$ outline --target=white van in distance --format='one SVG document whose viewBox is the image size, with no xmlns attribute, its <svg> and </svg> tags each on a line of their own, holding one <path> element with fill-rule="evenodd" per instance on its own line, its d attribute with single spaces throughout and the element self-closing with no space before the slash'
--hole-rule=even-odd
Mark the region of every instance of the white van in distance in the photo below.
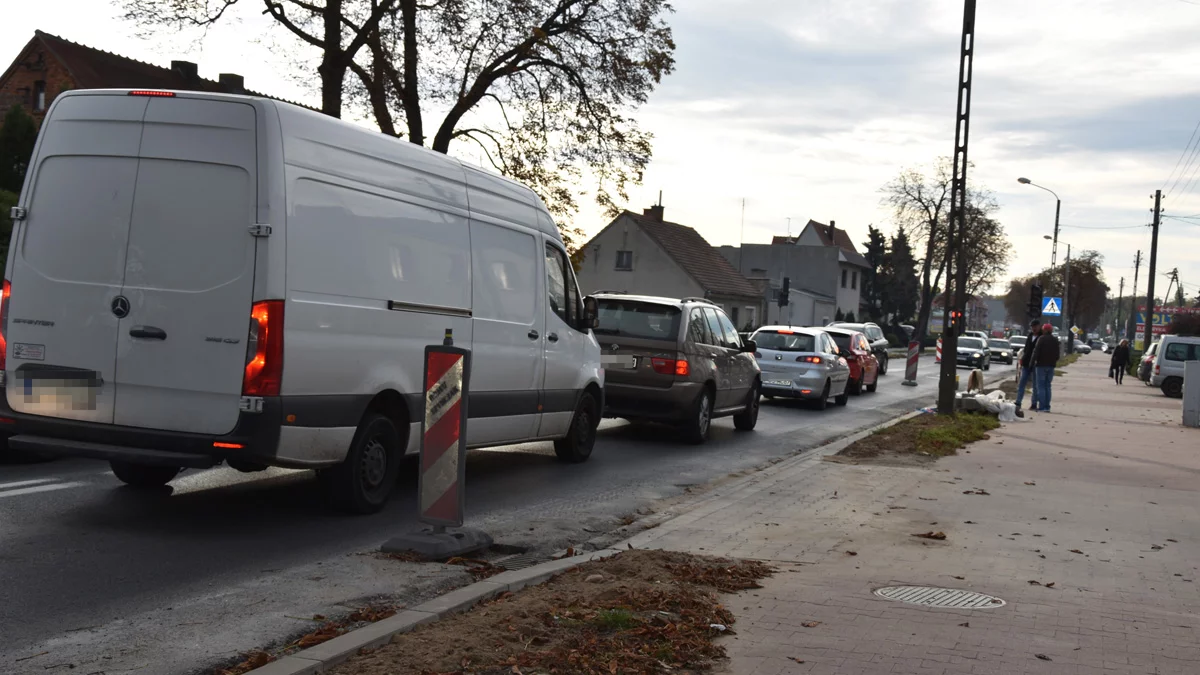
<svg viewBox="0 0 1200 675">
<path fill-rule="evenodd" d="M 358 513 L 382 509 L 396 480 L 403 454 L 418 451 L 423 414 L 423 349 L 452 329 L 456 345 L 473 349 L 467 441 L 472 448 L 553 439 L 558 457 L 572 463 L 588 459 L 602 408 L 603 377 L 591 303 L 583 302 L 557 227 L 541 201 L 526 187 L 426 149 L 288 104 L 254 97 L 192 92 L 95 90 L 67 92 L 55 100 L 41 129 L 15 216 L 1 305 L 0 428 L 19 451 L 108 459 L 118 479 L 135 486 L 164 485 L 186 467 L 205 468 L 222 462 L 245 472 L 273 466 L 316 469 L 336 506 Z"/>
</svg>

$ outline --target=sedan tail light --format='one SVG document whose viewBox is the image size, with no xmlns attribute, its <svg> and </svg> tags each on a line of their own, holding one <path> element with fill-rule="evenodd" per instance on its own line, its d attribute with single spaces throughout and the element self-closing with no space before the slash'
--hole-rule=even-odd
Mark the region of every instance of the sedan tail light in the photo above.
<svg viewBox="0 0 1200 675">
<path fill-rule="evenodd" d="M 796 358 L 796 362 L 816 364 L 821 364 L 823 360 L 819 357 L 815 356 L 800 356 Z"/>
<path fill-rule="evenodd" d="M 671 359 L 656 357 L 651 357 L 651 363 L 652 369 L 657 373 L 663 375 L 672 375 L 682 377 L 687 377 L 690 373 L 690 365 L 688 361 L 684 359 Z"/>
</svg>

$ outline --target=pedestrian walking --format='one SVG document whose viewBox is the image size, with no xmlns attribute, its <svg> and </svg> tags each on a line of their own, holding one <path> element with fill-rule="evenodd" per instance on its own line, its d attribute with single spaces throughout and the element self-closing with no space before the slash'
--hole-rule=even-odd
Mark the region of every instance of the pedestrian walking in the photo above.
<svg viewBox="0 0 1200 675">
<path fill-rule="evenodd" d="M 1032 360 L 1035 370 L 1034 401 L 1032 409 L 1042 412 L 1049 412 L 1051 407 L 1051 383 L 1054 375 L 1054 371 L 1061 354 L 1061 345 L 1059 340 L 1053 333 L 1053 326 L 1048 323 L 1042 326 L 1042 334 L 1038 337 L 1034 350 Z"/>
<path fill-rule="evenodd" d="M 1030 331 L 1020 355 L 1017 394 L 1015 403 L 1016 409 L 1021 409 L 1026 389 L 1031 383 L 1036 387 L 1032 357 L 1036 342 L 1041 332 L 1041 326 L 1035 321 L 1030 327 Z M 1032 403 L 1032 409 L 1036 410 L 1036 389 L 1031 399 Z"/>
<path fill-rule="evenodd" d="M 1130 351 L 1128 339 L 1123 339 L 1113 351 L 1110 362 L 1110 367 L 1113 372 L 1113 377 L 1117 385 L 1122 384 L 1124 375 L 1130 362 Z"/>
</svg>

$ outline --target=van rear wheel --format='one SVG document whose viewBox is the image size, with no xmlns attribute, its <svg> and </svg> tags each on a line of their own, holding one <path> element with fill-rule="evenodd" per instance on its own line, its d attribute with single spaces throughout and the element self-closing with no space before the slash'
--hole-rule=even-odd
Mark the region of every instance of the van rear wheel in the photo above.
<svg viewBox="0 0 1200 675">
<path fill-rule="evenodd" d="M 1183 394 L 1183 379 L 1178 377 L 1170 377 L 1163 382 L 1161 389 L 1164 395 L 1171 398 L 1182 398 Z"/>
<path fill-rule="evenodd" d="M 358 514 L 368 514 L 377 512 L 385 506 L 397 481 L 402 453 L 400 445 L 400 435 L 391 419 L 376 413 L 368 413 L 359 426 L 346 457 L 342 464 L 320 471 L 319 476 L 327 490 L 331 506 L 338 510 Z"/>
<path fill-rule="evenodd" d="M 567 436 L 554 442 L 555 453 L 559 460 L 568 463 L 581 463 L 587 460 L 592 452 L 596 438 L 596 431 L 599 422 L 598 407 L 594 398 L 590 393 L 584 393 L 581 399 L 571 423 L 570 429 Z"/>
<path fill-rule="evenodd" d="M 111 460 L 110 466 L 114 474 L 119 480 L 132 487 L 139 488 L 152 488 L 164 486 L 173 479 L 182 471 L 182 467 L 163 466 L 138 464 L 121 461 Z"/>
</svg>

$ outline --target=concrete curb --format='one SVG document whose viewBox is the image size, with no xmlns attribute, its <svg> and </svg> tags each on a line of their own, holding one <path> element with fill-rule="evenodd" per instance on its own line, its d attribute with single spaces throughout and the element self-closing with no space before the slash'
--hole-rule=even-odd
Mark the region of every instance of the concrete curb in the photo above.
<svg viewBox="0 0 1200 675">
<path fill-rule="evenodd" d="M 477 604 L 506 592 L 515 592 L 530 585 L 537 585 L 587 562 L 608 558 L 627 548 L 637 548 L 656 538 L 655 526 L 688 514 L 694 514 L 760 482 L 768 474 L 807 462 L 818 462 L 868 435 L 925 413 L 918 409 L 869 428 L 818 446 L 782 461 L 762 468 L 696 499 L 635 522 L 634 526 L 643 525 L 642 531 L 623 542 L 624 548 L 608 548 L 553 560 L 521 570 L 509 571 L 455 590 L 403 611 L 391 617 L 355 630 L 316 646 L 284 657 L 251 671 L 247 675 L 309 675 L 325 672 L 358 654 L 360 650 L 377 648 L 390 642 L 394 636 L 410 631 L 417 627 L 472 608 Z M 1006 374 L 985 381 L 985 386 L 1004 379 Z"/>
<path fill-rule="evenodd" d="M 252 671 L 247 675 L 308 675 L 325 672 L 356 655 L 362 650 L 380 647 L 390 642 L 394 636 L 410 631 L 417 627 L 472 608 L 477 604 L 506 592 L 515 592 L 528 586 L 539 584 L 589 561 L 604 559 L 620 552 L 616 549 L 603 549 L 536 565 L 526 569 L 509 571 L 458 589 L 401 612 L 387 619 L 362 627 L 316 646 L 284 657 Z"/>
</svg>

